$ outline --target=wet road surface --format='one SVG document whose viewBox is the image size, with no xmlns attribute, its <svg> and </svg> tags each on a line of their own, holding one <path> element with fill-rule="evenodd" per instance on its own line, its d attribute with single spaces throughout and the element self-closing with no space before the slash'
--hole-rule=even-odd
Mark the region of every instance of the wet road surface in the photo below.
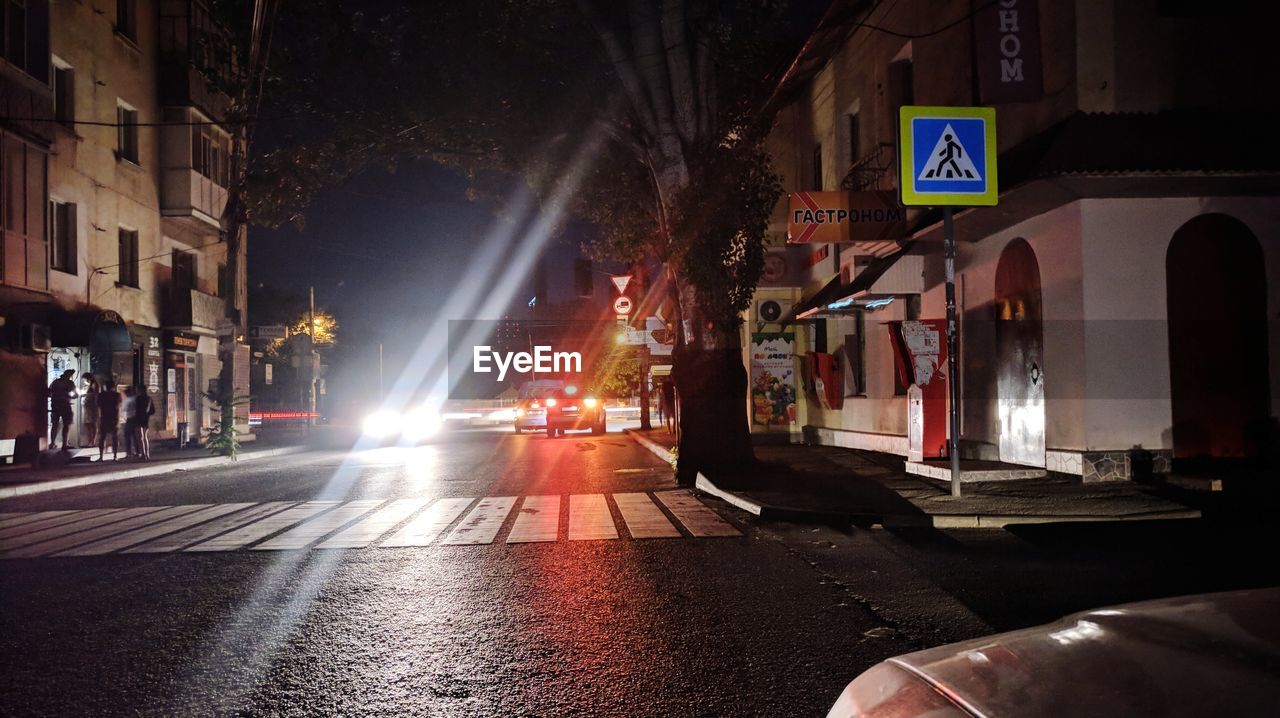
<svg viewBox="0 0 1280 718">
<path fill-rule="evenodd" d="M 667 466 L 620 434 L 553 439 L 504 432 L 452 432 L 424 447 L 312 452 L 270 461 L 105 484 L 0 502 L 0 708 L 4 715 L 421 715 L 822 716 L 847 680 L 881 659 L 907 651 L 1047 620 L 1067 612 L 1129 599 L 1280 583 L 1268 562 L 1235 563 L 1214 558 L 1267 529 L 1193 522 L 1162 525 L 1042 527 L 1032 531 L 890 532 L 760 523 L 714 499 L 676 490 Z"/>
</svg>

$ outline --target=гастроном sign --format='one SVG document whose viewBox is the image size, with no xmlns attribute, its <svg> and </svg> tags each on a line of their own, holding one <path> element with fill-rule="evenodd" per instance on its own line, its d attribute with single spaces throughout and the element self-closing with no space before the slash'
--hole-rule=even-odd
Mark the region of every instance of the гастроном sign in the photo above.
<svg viewBox="0 0 1280 718">
<path fill-rule="evenodd" d="M 903 106 L 900 111 L 900 199 L 904 206 L 995 206 L 998 199 L 995 114 L 994 108 Z"/>
<path fill-rule="evenodd" d="M 788 242 L 793 244 L 812 243 L 838 243 L 891 241 L 901 238 L 905 233 L 905 211 L 898 204 L 891 191 L 864 191 L 858 192 L 838 191 L 818 192 L 793 192 L 789 198 Z"/>
</svg>

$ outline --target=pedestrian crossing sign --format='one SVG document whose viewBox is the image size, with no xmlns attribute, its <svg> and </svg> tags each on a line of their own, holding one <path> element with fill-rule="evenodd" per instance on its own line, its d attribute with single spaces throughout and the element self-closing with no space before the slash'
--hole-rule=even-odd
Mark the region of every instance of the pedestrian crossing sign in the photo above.
<svg viewBox="0 0 1280 718">
<path fill-rule="evenodd" d="M 998 199 L 995 115 L 995 108 L 977 107 L 902 106 L 900 110 L 899 140 L 900 198 L 903 206 L 995 206 Z"/>
</svg>

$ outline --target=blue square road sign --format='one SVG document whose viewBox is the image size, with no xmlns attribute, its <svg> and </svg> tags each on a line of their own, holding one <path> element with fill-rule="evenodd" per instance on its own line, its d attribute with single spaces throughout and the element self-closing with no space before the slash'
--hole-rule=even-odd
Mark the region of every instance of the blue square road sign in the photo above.
<svg viewBox="0 0 1280 718">
<path fill-rule="evenodd" d="M 900 113 L 900 195 L 904 206 L 992 206 L 998 202 L 998 188 L 996 174 L 995 113 L 993 108 L 971 107 L 937 107 L 903 106 Z"/>
</svg>

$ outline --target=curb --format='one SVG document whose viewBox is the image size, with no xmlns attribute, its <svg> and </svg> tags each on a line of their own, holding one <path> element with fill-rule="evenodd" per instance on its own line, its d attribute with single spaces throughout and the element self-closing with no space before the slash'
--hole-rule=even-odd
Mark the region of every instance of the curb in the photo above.
<svg viewBox="0 0 1280 718">
<path fill-rule="evenodd" d="M 1107 516 L 1097 515 L 1025 515 L 991 514 L 903 514 L 888 515 L 819 511 L 782 507 L 762 503 L 751 498 L 719 487 L 699 471 L 695 485 L 696 489 L 715 496 L 738 508 L 761 519 L 799 523 L 848 523 L 858 525 L 879 525 L 885 528 L 933 528 L 937 529 L 976 528 L 998 529 L 1013 525 L 1092 522 L 1099 523 L 1163 520 L 1201 519 L 1201 511 L 1193 509 L 1158 511 Z M 675 457 L 669 450 L 633 429 L 623 431 L 639 444 L 665 461 L 673 462 Z"/>
<path fill-rule="evenodd" d="M 667 463 L 674 465 L 676 458 L 675 454 L 670 450 L 665 448 L 661 445 L 645 436 L 635 429 L 625 429 L 622 431 L 643 447 L 651 452 Z"/>
<path fill-rule="evenodd" d="M 0 486 L 0 499 L 5 499 L 114 481 L 153 476 L 178 471 L 184 471 L 301 453 L 311 449 L 307 445 L 246 452 L 240 454 L 235 462 L 224 457 L 217 456 L 134 468 L 76 477 L 6 486 Z"/>
</svg>

